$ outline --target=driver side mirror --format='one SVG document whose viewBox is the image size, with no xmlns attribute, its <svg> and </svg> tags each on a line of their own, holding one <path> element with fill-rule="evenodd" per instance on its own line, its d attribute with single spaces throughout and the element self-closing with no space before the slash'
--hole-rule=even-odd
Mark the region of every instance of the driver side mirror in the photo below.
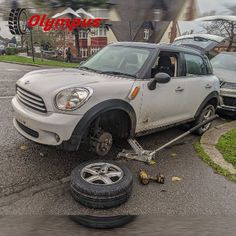
<svg viewBox="0 0 236 236">
<path fill-rule="evenodd" d="M 170 82 L 171 78 L 170 75 L 169 75 L 165 73 L 157 73 L 153 79 L 148 83 L 148 86 L 149 90 L 154 90 L 156 89 L 156 85 L 157 83 L 164 84 Z"/>
</svg>

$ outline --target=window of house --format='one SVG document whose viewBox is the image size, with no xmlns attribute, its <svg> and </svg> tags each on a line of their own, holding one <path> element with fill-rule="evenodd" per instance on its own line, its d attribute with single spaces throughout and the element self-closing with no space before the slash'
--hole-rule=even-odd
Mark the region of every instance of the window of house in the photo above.
<svg viewBox="0 0 236 236">
<path fill-rule="evenodd" d="M 109 11 L 108 9 L 96 8 L 91 8 L 89 12 L 96 18 L 109 19 Z"/>
<path fill-rule="evenodd" d="M 82 39 L 87 39 L 87 34 L 84 30 L 80 30 L 79 33 L 79 38 Z"/>
<path fill-rule="evenodd" d="M 91 36 L 94 37 L 106 37 L 107 36 L 107 32 L 106 28 L 102 27 L 100 28 L 92 28 L 91 32 Z"/>
<path fill-rule="evenodd" d="M 145 40 L 149 40 L 150 34 L 150 30 L 148 29 L 144 29 L 144 38 Z"/>
<path fill-rule="evenodd" d="M 207 73 L 207 68 L 206 64 L 203 59 L 199 56 L 190 54 L 185 54 L 186 66 L 186 75 L 206 75 Z"/>
<path fill-rule="evenodd" d="M 154 21 L 161 21 L 162 19 L 163 12 L 162 9 L 154 9 L 153 12 L 154 17 Z"/>
<path fill-rule="evenodd" d="M 81 55 L 82 58 L 87 58 L 88 56 L 88 49 L 86 48 L 82 48 L 80 49 Z"/>
</svg>

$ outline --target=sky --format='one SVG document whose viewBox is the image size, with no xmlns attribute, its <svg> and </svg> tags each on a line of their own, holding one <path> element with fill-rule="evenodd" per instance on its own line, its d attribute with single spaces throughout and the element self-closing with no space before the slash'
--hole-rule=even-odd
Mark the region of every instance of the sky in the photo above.
<svg viewBox="0 0 236 236">
<path fill-rule="evenodd" d="M 236 0 L 198 0 L 200 12 L 202 13 L 211 11 L 212 10 L 216 10 L 217 12 L 221 12 L 227 10 L 222 6 L 225 4 L 230 4 L 235 2 L 236 5 Z M 5 0 L 0 0 L 0 5 L 3 1 Z M 19 1 L 20 3 L 20 0 Z"/>
<path fill-rule="evenodd" d="M 226 10 L 227 10 L 224 6 L 224 5 L 229 4 L 236 4 L 236 0 L 197 0 L 198 2 L 199 15 L 214 10 L 218 13 L 216 14 L 227 14 Z M 193 23 L 192 21 L 192 24 L 187 22 L 186 24 L 182 24 L 182 27 L 180 28 L 184 28 L 180 31 L 184 31 L 188 30 L 193 29 L 196 31 L 201 31 L 201 28 L 199 27 L 199 23 Z M 4 34 L 5 37 L 10 37 L 11 35 L 7 27 L 6 28 L 6 23 L 1 22 L 1 18 L 0 21 L 0 27 L 2 30 L 1 34 Z M 5 8 L 1 4 L 4 0 L 0 0 L 0 9 L 1 11 L 1 7 Z M 179 0 L 175 0 L 177 1 Z"/>
<path fill-rule="evenodd" d="M 224 5 L 229 4 L 236 4 L 236 0 L 198 0 L 199 9 L 201 14 L 205 12 L 210 12 L 212 10 L 216 10 L 218 14 L 219 13 L 224 13 L 226 11 L 226 7 L 225 9 Z"/>
</svg>

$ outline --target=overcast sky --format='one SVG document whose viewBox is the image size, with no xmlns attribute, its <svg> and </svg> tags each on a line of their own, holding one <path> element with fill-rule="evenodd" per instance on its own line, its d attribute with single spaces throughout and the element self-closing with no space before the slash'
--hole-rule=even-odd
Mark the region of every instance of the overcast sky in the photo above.
<svg viewBox="0 0 236 236">
<path fill-rule="evenodd" d="M 236 0 L 198 0 L 199 9 L 201 14 L 205 12 L 208 12 L 212 10 L 216 10 L 218 13 L 223 12 L 227 11 L 226 10 L 224 7 L 225 4 L 231 4 L 235 3 L 236 5 Z M 4 1 L 5 0 L 0 0 L 0 3 Z M 17 0 L 20 2 L 21 2 L 21 0 Z M 179 0 L 175 0 L 177 1 Z"/>
<path fill-rule="evenodd" d="M 218 13 L 216 14 L 227 14 L 227 10 L 224 6 L 228 4 L 236 4 L 236 0 L 197 0 L 198 2 L 199 15 L 200 15 L 206 12 L 210 12 L 210 11 L 214 10 Z M 197 31 L 198 31 L 202 30 L 198 27 L 199 23 L 198 24 L 193 22 L 187 22 L 187 23 L 182 25 L 182 27 L 181 27 L 183 31 L 187 30 L 194 29 Z M 6 23 L 1 22 L 1 18 L 0 21 L 0 26 L 2 29 L 1 35 L 2 34 L 4 34 L 5 37 L 9 37 L 11 36 L 9 31 L 7 27 L 6 28 Z M 1 7 L 4 8 L 3 4 L 2 6 L 1 3 L 5 0 L 0 0 L 0 8 L 1 10 Z M 179 0 L 175 0 L 177 1 Z"/>
<path fill-rule="evenodd" d="M 231 4 L 236 4 L 236 0 L 198 0 L 198 2 L 200 13 L 201 14 L 205 12 L 208 12 L 212 10 L 216 10 L 218 14 L 219 13 L 223 13 L 228 10 L 224 7 L 224 5 Z"/>
</svg>

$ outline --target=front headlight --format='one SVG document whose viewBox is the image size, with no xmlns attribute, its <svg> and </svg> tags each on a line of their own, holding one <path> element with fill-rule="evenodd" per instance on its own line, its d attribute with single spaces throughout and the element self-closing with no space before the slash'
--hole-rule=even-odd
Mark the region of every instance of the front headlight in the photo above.
<svg viewBox="0 0 236 236">
<path fill-rule="evenodd" d="M 55 100 L 56 107 L 60 110 L 67 111 L 72 111 L 77 109 L 83 105 L 91 96 L 93 91 L 91 89 L 87 88 L 71 88 L 63 90 L 56 95 Z"/>
</svg>

